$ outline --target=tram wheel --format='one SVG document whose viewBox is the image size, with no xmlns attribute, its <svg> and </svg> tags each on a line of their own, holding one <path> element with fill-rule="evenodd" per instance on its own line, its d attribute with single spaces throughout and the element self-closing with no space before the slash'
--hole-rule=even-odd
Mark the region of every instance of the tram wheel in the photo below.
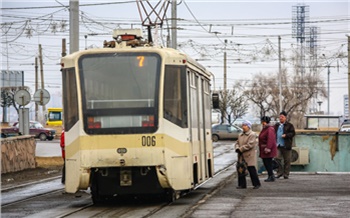
<svg viewBox="0 0 350 218">
<path fill-rule="evenodd" d="M 94 204 L 98 204 L 102 202 L 103 200 L 101 196 L 99 194 L 98 190 L 98 186 L 96 175 L 92 174 L 92 181 L 90 189 L 91 189 L 91 195 L 93 203 Z"/>
<path fill-rule="evenodd" d="M 172 189 L 168 189 L 165 194 L 165 200 L 169 203 L 175 202 L 176 198 L 177 200 L 176 192 Z"/>
<path fill-rule="evenodd" d="M 93 204 L 98 204 L 102 202 L 102 200 L 98 193 L 98 192 L 92 185 L 91 188 L 91 196 Z"/>
</svg>

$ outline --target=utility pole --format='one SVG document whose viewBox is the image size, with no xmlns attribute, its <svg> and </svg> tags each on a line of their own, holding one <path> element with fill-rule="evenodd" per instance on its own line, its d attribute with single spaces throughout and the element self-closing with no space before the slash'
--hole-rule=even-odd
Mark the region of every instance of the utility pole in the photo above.
<svg viewBox="0 0 350 218">
<path fill-rule="evenodd" d="M 171 47 L 174 49 L 178 48 L 177 47 L 177 0 L 172 0 L 172 13 L 171 30 L 171 37 L 172 37 L 171 41 L 172 45 Z"/>
<path fill-rule="evenodd" d="M 35 57 L 35 93 L 38 89 L 38 59 L 39 58 Z M 38 121 L 38 104 L 39 103 L 35 102 L 35 120 Z"/>
<path fill-rule="evenodd" d="M 348 35 L 347 34 L 348 40 L 348 120 L 350 117 L 350 36 Z"/>
<path fill-rule="evenodd" d="M 226 117 L 227 113 L 227 81 L 227 58 L 226 47 L 227 41 L 225 38 L 224 43 L 225 43 L 224 46 L 224 71 L 223 80 L 224 84 L 223 95 L 224 106 L 223 111 L 224 112 L 221 116 L 221 122 L 223 122 L 225 117 Z"/>
<path fill-rule="evenodd" d="M 39 44 L 39 57 L 40 67 L 41 83 L 41 88 L 43 91 L 44 87 L 44 79 L 43 64 L 42 49 L 41 44 Z M 42 113 L 44 116 L 46 109 L 46 107 L 43 103 L 42 108 Z M 41 101 L 43 97 L 43 95 L 42 97 L 43 93 L 41 93 Z"/>
<path fill-rule="evenodd" d="M 328 64 L 327 68 L 328 66 L 328 74 L 327 72 L 328 76 L 327 79 L 328 77 L 328 97 L 327 102 L 328 100 L 327 105 L 328 103 L 327 107 L 328 115 L 330 115 L 330 65 Z"/>
<path fill-rule="evenodd" d="M 66 40 L 64 37 L 62 40 L 62 51 L 61 55 L 62 57 L 66 56 Z"/>
<path fill-rule="evenodd" d="M 66 40 L 64 37 L 62 40 L 62 51 L 61 56 L 64 57 L 66 56 Z M 63 97 L 62 99 L 62 102 L 61 103 L 63 109 Z M 62 91 L 64 90 L 62 89 L 61 89 Z M 63 83 L 62 86 L 63 88 Z M 63 94 L 62 92 L 61 94 Z"/>
<path fill-rule="evenodd" d="M 279 111 L 280 113 L 283 109 L 282 104 L 282 80 L 281 63 L 281 38 L 282 37 L 278 36 L 278 45 L 279 51 L 278 49 L 279 63 L 279 102 L 280 108 L 279 106 Z"/>
<path fill-rule="evenodd" d="M 227 86 L 227 58 L 226 47 L 227 41 L 225 38 L 224 43 L 225 43 L 224 52 L 224 92 L 226 96 Z"/>
<path fill-rule="evenodd" d="M 327 61 L 327 69 L 328 67 L 327 76 L 327 82 L 328 88 L 327 93 L 328 91 L 327 104 L 327 112 L 329 116 L 330 112 L 330 63 L 331 62 Z M 323 57 L 326 58 L 325 54 L 322 54 Z"/>
<path fill-rule="evenodd" d="M 69 7 L 69 17 L 70 21 L 69 23 L 70 39 L 69 44 L 70 42 L 70 54 L 71 54 L 79 50 L 79 0 L 70 0 Z"/>
</svg>

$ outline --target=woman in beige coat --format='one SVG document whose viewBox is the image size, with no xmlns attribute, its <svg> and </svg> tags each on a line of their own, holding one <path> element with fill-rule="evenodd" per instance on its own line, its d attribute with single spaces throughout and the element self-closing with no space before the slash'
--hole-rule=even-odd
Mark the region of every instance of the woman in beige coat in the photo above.
<svg viewBox="0 0 350 218">
<path fill-rule="evenodd" d="M 256 155 L 257 137 L 255 133 L 251 130 L 251 123 L 248 121 L 244 121 L 242 124 L 243 132 L 239 136 L 237 141 L 236 142 L 235 146 L 235 150 L 238 154 L 238 161 L 242 161 L 242 156 L 246 162 L 247 162 L 248 167 L 246 168 L 248 169 L 251 180 L 254 187 L 253 189 L 258 189 L 261 185 L 257 172 L 256 167 L 255 167 L 257 159 Z M 238 175 L 238 184 L 237 188 L 239 189 L 243 189 L 247 187 L 245 174 L 244 173 L 240 175 Z"/>
</svg>

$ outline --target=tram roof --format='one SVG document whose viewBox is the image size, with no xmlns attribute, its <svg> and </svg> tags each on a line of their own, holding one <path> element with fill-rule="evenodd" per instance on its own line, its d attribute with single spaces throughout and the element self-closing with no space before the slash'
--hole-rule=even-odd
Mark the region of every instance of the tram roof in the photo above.
<svg viewBox="0 0 350 218">
<path fill-rule="evenodd" d="M 194 67 L 196 67 L 202 70 L 207 78 L 211 77 L 212 73 L 209 71 L 202 65 L 192 58 L 186 54 L 181 52 L 178 50 L 172 48 L 152 46 L 144 46 L 132 47 L 129 46 L 120 48 L 119 47 L 113 48 L 96 48 L 85 50 L 81 50 L 68 55 L 64 57 L 63 56 L 60 62 L 65 63 L 65 67 L 70 66 L 74 66 L 74 60 L 78 58 L 79 56 L 87 54 L 101 53 L 105 53 L 107 52 L 109 53 L 118 51 L 119 52 L 155 52 L 160 54 L 164 57 L 167 58 L 172 57 L 176 59 L 179 59 L 186 60 L 187 63 Z"/>
</svg>

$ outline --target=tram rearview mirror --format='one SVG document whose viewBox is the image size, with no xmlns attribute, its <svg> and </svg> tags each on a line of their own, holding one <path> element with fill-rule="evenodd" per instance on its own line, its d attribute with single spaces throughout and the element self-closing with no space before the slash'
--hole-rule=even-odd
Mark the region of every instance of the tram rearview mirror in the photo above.
<svg viewBox="0 0 350 218">
<path fill-rule="evenodd" d="M 213 109 L 218 109 L 219 107 L 219 94 L 217 93 L 213 93 L 212 96 L 212 101 Z"/>
</svg>

